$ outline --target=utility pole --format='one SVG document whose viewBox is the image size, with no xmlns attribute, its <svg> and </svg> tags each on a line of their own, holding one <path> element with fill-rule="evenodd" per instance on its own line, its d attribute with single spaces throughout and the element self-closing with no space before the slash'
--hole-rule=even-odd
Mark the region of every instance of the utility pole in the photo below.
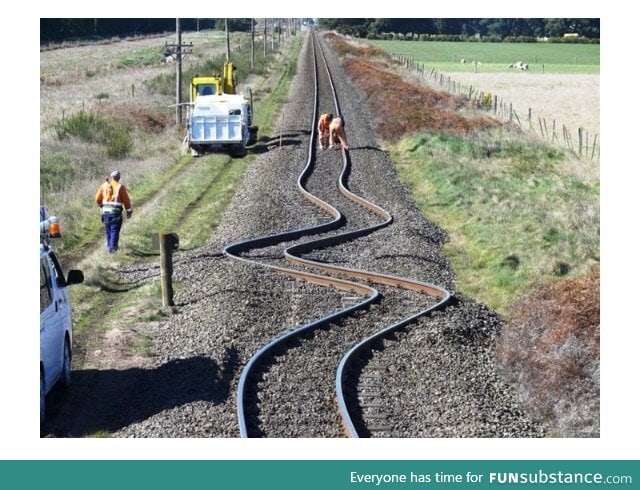
<svg viewBox="0 0 640 490">
<path fill-rule="evenodd" d="M 230 60 L 230 42 L 229 37 L 228 20 L 229 19 L 225 18 L 225 25 L 226 45 L 226 61 L 229 62 Z"/>
<path fill-rule="evenodd" d="M 263 47 L 263 55 L 266 60 L 267 52 L 267 18 L 264 18 L 263 38 L 263 42 L 264 46 Z"/>
<path fill-rule="evenodd" d="M 190 54 L 190 50 L 193 46 L 193 43 L 186 44 L 182 44 L 180 23 L 180 19 L 176 18 L 176 45 L 165 45 L 165 57 L 173 51 L 175 53 L 176 67 L 176 126 L 180 126 L 182 123 L 182 105 L 181 107 L 182 99 L 181 89 L 182 83 L 182 59 L 185 54 Z M 172 51 L 168 51 L 170 47 Z"/>
<path fill-rule="evenodd" d="M 255 33 L 254 22 L 254 18 L 251 18 L 251 69 L 253 73 L 255 62 Z"/>
<path fill-rule="evenodd" d="M 176 17 L 176 126 L 180 127 L 182 123 L 182 105 L 181 107 L 182 99 L 181 89 L 182 83 L 182 47 L 180 23 L 180 19 Z"/>
</svg>

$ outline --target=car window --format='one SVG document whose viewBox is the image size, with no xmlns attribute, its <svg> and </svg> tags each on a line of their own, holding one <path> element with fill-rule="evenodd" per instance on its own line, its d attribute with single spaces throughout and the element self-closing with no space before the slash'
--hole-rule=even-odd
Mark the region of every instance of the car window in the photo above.
<svg viewBox="0 0 640 490">
<path fill-rule="evenodd" d="M 46 256 L 41 257 L 40 264 L 40 312 L 44 311 L 52 302 L 51 279 L 49 272 L 49 267 L 48 260 Z"/>
<path fill-rule="evenodd" d="M 198 94 L 201 95 L 212 95 L 214 94 L 214 90 L 213 85 L 209 84 L 201 84 L 203 85 L 198 85 Z"/>
<path fill-rule="evenodd" d="M 60 287 L 66 287 L 66 280 L 60 264 L 56 256 L 52 251 L 48 255 L 52 265 L 53 272 L 57 286 Z"/>
</svg>

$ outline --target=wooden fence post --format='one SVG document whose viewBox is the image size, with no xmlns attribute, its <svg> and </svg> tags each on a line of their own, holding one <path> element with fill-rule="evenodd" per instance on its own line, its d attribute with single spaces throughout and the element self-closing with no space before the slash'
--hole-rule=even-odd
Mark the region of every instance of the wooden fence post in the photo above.
<svg viewBox="0 0 640 490">
<path fill-rule="evenodd" d="M 172 277 L 173 270 L 172 261 L 172 255 L 173 251 L 178 250 L 179 244 L 179 239 L 177 234 L 173 233 L 159 233 L 157 236 L 160 253 L 160 263 L 161 279 L 162 299 L 163 307 L 170 307 L 174 306 L 173 298 Z"/>
<path fill-rule="evenodd" d="M 521 122 L 518 116 L 516 111 L 514 109 L 512 112 L 514 118 L 515 116 L 516 121 L 521 128 L 522 126 Z"/>
<path fill-rule="evenodd" d="M 589 134 L 587 130 L 585 130 L 585 157 L 587 157 L 589 153 Z"/>
<path fill-rule="evenodd" d="M 582 155 L 582 151 L 583 135 L 583 129 L 584 128 L 580 127 L 578 129 L 578 140 L 579 140 L 578 144 L 579 148 L 578 154 L 581 158 Z"/>
<path fill-rule="evenodd" d="M 284 109 L 280 120 L 280 134 L 279 145 L 279 149 L 282 149 L 283 135 L 283 131 L 284 115 Z"/>
</svg>

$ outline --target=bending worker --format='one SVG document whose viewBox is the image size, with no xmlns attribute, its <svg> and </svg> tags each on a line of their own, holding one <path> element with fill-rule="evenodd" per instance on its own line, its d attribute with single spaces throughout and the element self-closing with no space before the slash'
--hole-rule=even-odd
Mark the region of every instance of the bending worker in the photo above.
<svg viewBox="0 0 640 490">
<path fill-rule="evenodd" d="M 319 145 L 320 149 L 327 149 L 329 146 L 329 127 L 331 122 L 333 118 L 333 114 L 329 113 L 325 113 L 320 116 L 317 129 L 318 133 Z"/>
<path fill-rule="evenodd" d="M 107 253 L 115 253 L 118 249 L 119 236 L 123 219 L 123 214 L 125 211 L 128 219 L 132 214 L 132 208 L 129 196 L 125 187 L 120 182 L 120 172 L 116 169 L 99 188 L 95 197 L 95 201 L 101 209 L 101 219 L 105 227 Z"/>
<path fill-rule="evenodd" d="M 341 145 L 344 150 L 349 150 L 344 129 L 344 123 L 341 117 L 336 117 L 331 120 L 329 127 L 329 146 L 333 148 L 335 140 L 338 139 Z"/>
</svg>

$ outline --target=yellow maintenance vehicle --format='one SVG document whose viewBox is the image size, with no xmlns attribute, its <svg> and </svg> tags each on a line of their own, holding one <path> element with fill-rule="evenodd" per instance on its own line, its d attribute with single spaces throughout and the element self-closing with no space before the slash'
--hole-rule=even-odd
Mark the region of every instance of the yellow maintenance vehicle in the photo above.
<svg viewBox="0 0 640 490">
<path fill-rule="evenodd" d="M 236 93 L 237 85 L 234 65 L 230 62 L 225 62 L 222 76 L 218 74 L 210 76 L 202 76 L 196 75 L 191 82 L 189 107 L 187 115 L 187 134 L 185 141 L 193 156 L 198 156 L 209 151 L 222 150 L 226 149 L 235 154 L 244 154 L 246 146 L 256 143 L 258 128 L 252 124 L 253 107 L 251 92 L 247 95 Z"/>
</svg>

